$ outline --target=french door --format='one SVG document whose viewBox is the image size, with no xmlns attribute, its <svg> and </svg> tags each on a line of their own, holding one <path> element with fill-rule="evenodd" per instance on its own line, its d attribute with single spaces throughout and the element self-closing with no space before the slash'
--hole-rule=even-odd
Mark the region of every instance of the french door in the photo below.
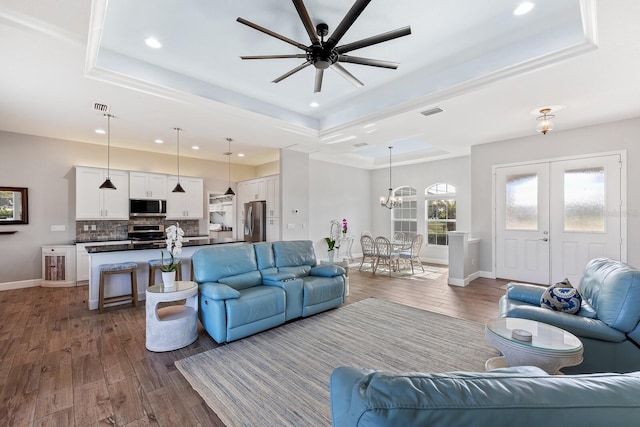
<svg viewBox="0 0 640 427">
<path fill-rule="evenodd" d="M 621 180 L 621 154 L 612 154 L 592 157 L 495 168 L 495 211 L 496 277 L 532 283 L 549 284 L 568 278 L 575 284 L 580 280 L 585 266 L 590 259 L 602 256 L 621 260 L 622 249 Z"/>
</svg>

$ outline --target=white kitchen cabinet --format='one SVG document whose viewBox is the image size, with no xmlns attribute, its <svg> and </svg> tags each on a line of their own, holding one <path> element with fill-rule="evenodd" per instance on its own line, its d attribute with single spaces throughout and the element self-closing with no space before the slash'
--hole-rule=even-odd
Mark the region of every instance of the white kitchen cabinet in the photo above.
<svg viewBox="0 0 640 427">
<path fill-rule="evenodd" d="M 266 217 L 266 240 L 269 242 L 277 241 L 281 240 L 280 231 L 281 227 L 280 226 L 280 217 Z"/>
<path fill-rule="evenodd" d="M 262 178 L 254 179 L 255 180 L 246 181 L 248 185 L 247 186 L 248 200 L 246 201 L 251 201 L 266 200 L 266 179 Z"/>
<path fill-rule="evenodd" d="M 76 278 L 76 273 L 74 247 L 73 245 L 46 245 L 42 247 L 42 277 L 41 286 L 46 287 L 66 287 L 75 286 Z"/>
<path fill-rule="evenodd" d="M 129 174 L 129 182 L 130 186 L 129 190 L 131 199 L 157 199 L 164 200 L 167 196 L 167 175 L 142 172 L 135 172 L 131 171 Z"/>
<path fill-rule="evenodd" d="M 89 255 L 85 248 L 88 246 L 102 246 L 113 245 L 128 244 L 132 242 L 129 240 L 125 240 L 123 241 L 93 242 L 81 243 L 76 243 L 75 247 L 76 251 L 75 258 L 76 256 L 76 282 L 87 281 L 89 280 L 90 270 L 89 259 Z"/>
<path fill-rule="evenodd" d="M 267 217 L 280 217 L 280 180 L 278 175 L 277 175 L 267 177 L 266 182 L 266 201 Z"/>
<path fill-rule="evenodd" d="M 166 218 L 170 220 L 177 219 L 202 219 L 204 214 L 204 188 L 202 179 L 193 177 L 180 177 L 179 181 L 185 192 L 183 193 L 174 193 L 172 190 L 178 182 L 178 176 L 169 176 L 167 179 L 167 214 Z"/>
<path fill-rule="evenodd" d="M 112 219 L 125 220 L 129 219 L 129 180 L 127 171 L 113 170 L 109 170 L 109 177 L 117 189 L 100 189 L 99 187 L 107 177 L 107 169 L 84 167 L 76 166 L 76 220 L 108 220 Z"/>
</svg>

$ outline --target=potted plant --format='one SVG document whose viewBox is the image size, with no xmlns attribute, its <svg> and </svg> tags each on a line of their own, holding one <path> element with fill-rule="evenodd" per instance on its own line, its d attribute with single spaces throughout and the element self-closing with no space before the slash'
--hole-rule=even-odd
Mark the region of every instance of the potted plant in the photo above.
<svg viewBox="0 0 640 427">
<path fill-rule="evenodd" d="M 176 263 L 175 256 L 181 253 L 184 233 L 180 227 L 178 222 L 176 225 L 171 225 L 165 230 L 167 236 L 166 240 L 167 250 L 170 256 L 170 262 L 167 264 L 164 263 L 164 251 L 161 251 L 162 266 L 161 269 L 163 283 L 165 287 L 171 287 L 175 286 L 175 277 L 177 268 L 180 268 L 181 262 L 179 259 Z"/>
</svg>

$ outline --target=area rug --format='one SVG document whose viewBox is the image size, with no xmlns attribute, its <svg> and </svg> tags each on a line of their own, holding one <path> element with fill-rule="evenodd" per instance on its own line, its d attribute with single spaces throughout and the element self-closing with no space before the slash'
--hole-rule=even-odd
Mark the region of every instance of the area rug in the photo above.
<svg viewBox="0 0 640 427">
<path fill-rule="evenodd" d="M 355 366 L 395 372 L 410 371 L 426 372 L 483 371 L 485 361 L 499 353 L 485 342 L 483 325 L 381 300 L 370 298 L 263 332 L 176 362 L 176 366 L 203 399 L 227 426 L 327 426 L 331 424 L 329 378 L 333 369 L 339 366 Z"/>
<path fill-rule="evenodd" d="M 432 265 L 423 264 L 424 271 L 418 266 L 414 266 L 414 274 L 411 273 L 411 268 L 404 266 L 398 271 L 392 271 L 391 277 L 416 280 L 436 280 L 440 278 L 444 275 L 448 274 L 448 267 L 440 267 Z M 368 272 L 373 272 L 370 263 L 365 263 L 363 266 L 361 271 Z M 375 273 L 383 276 L 388 275 L 388 270 L 381 268 Z M 360 269 L 360 262 L 354 262 L 349 264 L 349 268 Z"/>
</svg>

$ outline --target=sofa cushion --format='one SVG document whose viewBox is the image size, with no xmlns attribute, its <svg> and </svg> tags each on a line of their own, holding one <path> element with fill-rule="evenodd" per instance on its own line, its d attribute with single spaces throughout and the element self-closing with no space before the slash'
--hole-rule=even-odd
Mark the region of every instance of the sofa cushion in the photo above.
<svg viewBox="0 0 640 427">
<path fill-rule="evenodd" d="M 229 329 L 244 325 L 280 314 L 285 313 L 285 294 L 284 290 L 278 287 L 270 286 L 258 286 L 246 289 L 240 291 L 240 297 L 236 299 L 231 299 L 226 301 L 227 320 Z"/>
<path fill-rule="evenodd" d="M 559 311 L 571 314 L 576 314 L 580 309 L 582 298 L 576 289 L 572 287 L 570 281 L 567 279 L 566 279 L 553 285 L 544 292 L 540 299 L 540 303 L 541 307 L 556 311 Z"/>
<path fill-rule="evenodd" d="M 304 293 L 303 306 L 306 307 L 330 301 L 337 298 L 341 298 L 344 294 L 344 284 L 342 276 L 332 277 L 334 278 L 311 276 L 307 276 L 302 279 L 304 284 Z"/>
<path fill-rule="evenodd" d="M 329 277 L 333 277 L 346 274 L 346 273 L 344 268 L 340 266 L 336 265 L 320 265 L 311 268 L 310 275 L 314 276 Z"/>
<path fill-rule="evenodd" d="M 317 262 L 312 242 L 308 240 L 301 240 L 297 241 L 278 241 L 272 243 L 275 260 L 275 265 L 280 269 L 281 267 L 300 266 L 315 266 Z"/>
<path fill-rule="evenodd" d="M 262 277 L 259 271 L 253 271 L 251 272 L 245 273 L 227 277 L 221 277 L 218 281 L 231 287 L 238 290 L 245 289 L 250 287 L 257 286 L 262 284 Z"/>
<path fill-rule="evenodd" d="M 295 275 L 295 277 L 304 277 L 308 276 L 311 270 L 311 266 L 306 265 L 303 265 L 299 266 L 281 267 L 278 269 L 279 273 L 287 273 Z"/>
<path fill-rule="evenodd" d="M 192 257 L 195 281 L 199 283 L 208 282 L 217 282 L 220 278 L 232 276 L 257 270 L 257 264 L 253 246 L 249 244 L 243 244 L 238 246 L 222 245 L 216 245 L 199 249 L 194 254 Z"/>
<path fill-rule="evenodd" d="M 255 251 L 258 268 L 260 271 L 268 269 L 275 268 L 275 262 L 273 250 L 272 243 L 268 242 L 258 242 L 253 244 L 254 249 Z"/>
</svg>

